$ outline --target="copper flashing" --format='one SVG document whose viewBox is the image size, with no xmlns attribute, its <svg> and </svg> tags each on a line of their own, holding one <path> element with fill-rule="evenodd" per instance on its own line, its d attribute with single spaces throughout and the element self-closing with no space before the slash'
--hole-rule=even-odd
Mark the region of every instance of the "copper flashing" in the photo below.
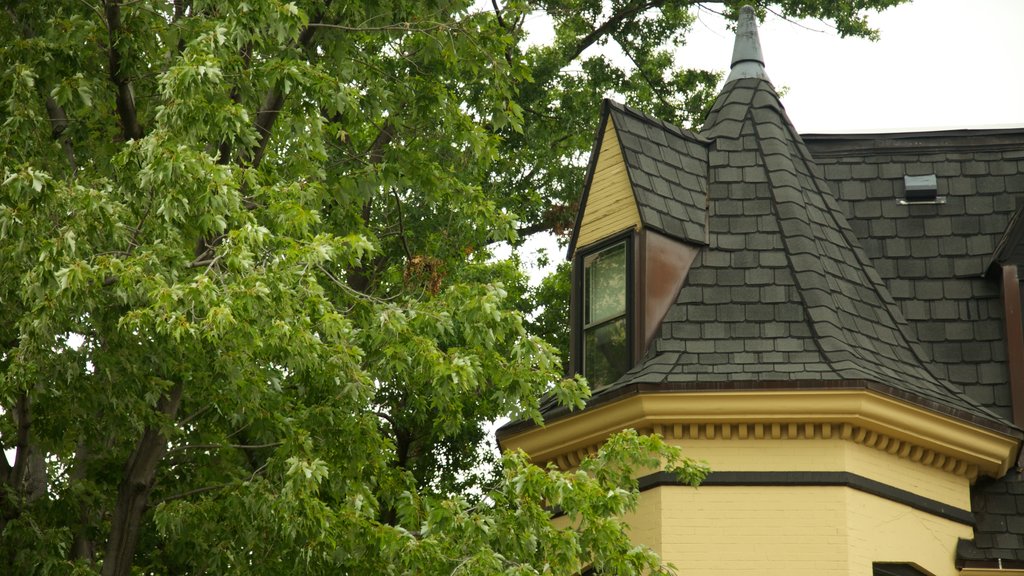
<svg viewBox="0 0 1024 576">
<path fill-rule="evenodd" d="M 1024 207 L 1017 209 L 1011 217 L 1003 234 L 997 244 L 987 270 L 988 273 L 993 273 L 998 265 L 1004 265 L 1008 263 L 1016 265 L 1024 264 Z"/>
<path fill-rule="evenodd" d="M 680 242 L 651 230 L 642 230 L 640 234 L 640 249 L 637 255 L 638 269 L 638 293 L 643 296 L 637 301 L 637 317 L 641 323 L 638 327 L 636 358 L 641 358 L 661 330 L 662 319 L 675 302 L 691 266 L 700 250 L 699 247 Z"/>
</svg>

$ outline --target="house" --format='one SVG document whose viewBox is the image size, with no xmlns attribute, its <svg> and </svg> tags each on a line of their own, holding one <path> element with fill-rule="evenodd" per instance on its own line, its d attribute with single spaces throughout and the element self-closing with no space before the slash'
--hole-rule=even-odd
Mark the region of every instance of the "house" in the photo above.
<svg viewBox="0 0 1024 576">
<path fill-rule="evenodd" d="M 1024 423 L 1024 345 L 1019 272 L 1024 256 L 1024 129 L 842 136 L 797 134 L 765 72 L 752 9 L 741 10 L 730 76 L 700 132 L 687 131 L 614 102 L 605 101 L 569 252 L 573 265 L 571 369 L 587 376 L 594 392 L 585 410 L 576 413 L 548 404 L 543 428 L 524 422 L 509 423 L 498 434 L 503 448 L 522 448 L 536 461 L 571 468 L 612 433 L 627 428 L 657 433 L 710 464 L 714 473 L 696 490 L 661 472 L 640 478 L 641 507 L 630 520 L 633 537 L 693 574 L 936 575 L 1024 574 L 1024 481 L 1019 460 Z"/>
</svg>

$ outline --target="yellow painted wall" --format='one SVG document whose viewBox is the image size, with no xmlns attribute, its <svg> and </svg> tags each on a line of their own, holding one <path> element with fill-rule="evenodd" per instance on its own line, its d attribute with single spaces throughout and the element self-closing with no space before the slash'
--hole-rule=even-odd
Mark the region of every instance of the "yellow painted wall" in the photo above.
<svg viewBox="0 0 1024 576">
<path fill-rule="evenodd" d="M 676 487 L 657 488 L 661 493 L 662 557 L 686 573 L 704 576 L 747 575 L 769 576 L 774 574 L 790 576 L 807 575 L 851 575 L 848 557 L 848 541 L 844 487 Z"/>
<path fill-rule="evenodd" d="M 651 521 L 651 519 L 660 518 L 663 504 L 660 490 L 655 489 L 643 493 L 636 511 L 627 516 L 626 520 L 631 528 L 630 537 L 635 543 L 646 545 L 659 554 L 663 552 L 662 531 L 660 523 Z"/>
<path fill-rule="evenodd" d="M 906 506 L 844 487 L 743 487 L 707 486 L 696 488 L 667 485 L 644 492 L 641 499 L 657 500 L 659 513 L 638 514 L 628 518 L 636 534 L 649 534 L 655 525 L 661 525 L 660 552 L 665 560 L 673 563 L 684 573 L 706 576 L 774 575 L 797 576 L 870 576 L 872 561 L 914 562 L 937 576 L 956 576 L 953 560 L 957 539 L 971 537 L 970 527 L 931 516 Z"/>
<path fill-rule="evenodd" d="M 682 440 L 670 439 L 670 442 L 681 447 L 685 455 L 707 461 L 713 471 L 830 471 L 854 473 L 961 509 L 970 510 L 969 480 L 965 477 L 903 458 L 885 451 L 836 438 L 787 439 L 755 438 L 726 440 L 719 438 L 715 439 Z"/>
<path fill-rule="evenodd" d="M 609 118 L 597 160 L 586 204 L 577 237 L 577 249 L 629 228 L 639 227 L 640 221 L 639 214 L 629 181 L 613 122 Z"/>
<path fill-rule="evenodd" d="M 968 526 L 940 518 L 861 492 L 847 489 L 846 493 L 849 516 L 849 527 L 851 574 L 870 576 L 872 562 L 913 562 L 934 576 L 955 576 L 959 574 L 954 565 L 957 538 L 973 538 L 972 529 Z"/>
</svg>

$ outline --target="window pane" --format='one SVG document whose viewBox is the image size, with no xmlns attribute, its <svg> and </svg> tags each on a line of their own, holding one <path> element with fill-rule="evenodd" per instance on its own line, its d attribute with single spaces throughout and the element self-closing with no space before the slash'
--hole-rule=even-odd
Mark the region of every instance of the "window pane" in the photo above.
<svg viewBox="0 0 1024 576">
<path fill-rule="evenodd" d="M 590 256 L 585 261 L 585 325 L 590 325 L 625 314 L 626 308 L 626 244 L 621 243 Z"/>
<path fill-rule="evenodd" d="M 626 323 L 627 318 L 623 317 L 607 323 L 584 330 L 584 374 L 592 386 L 597 386 L 610 383 L 618 379 L 628 368 L 628 357 Z"/>
</svg>

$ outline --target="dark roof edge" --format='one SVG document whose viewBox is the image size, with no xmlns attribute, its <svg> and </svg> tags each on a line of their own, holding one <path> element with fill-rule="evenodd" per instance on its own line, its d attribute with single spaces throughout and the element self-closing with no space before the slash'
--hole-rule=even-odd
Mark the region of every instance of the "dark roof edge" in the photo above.
<svg viewBox="0 0 1024 576">
<path fill-rule="evenodd" d="M 964 129 L 908 132 L 836 134 L 810 133 L 800 135 L 807 146 L 811 148 L 815 157 L 827 157 L 848 154 L 852 151 L 862 152 L 866 155 L 876 155 L 904 151 L 959 152 L 980 150 L 991 151 L 1017 150 L 1024 141 L 1024 127 L 1018 128 Z"/>
<path fill-rule="evenodd" d="M 603 139 L 610 114 L 611 99 L 603 99 L 600 110 L 600 118 L 594 139 L 594 142 L 588 162 L 582 194 L 578 206 L 573 228 L 567 248 L 566 259 L 571 260 L 576 247 L 579 231 L 592 182 L 600 149 L 603 143 Z"/>
<path fill-rule="evenodd" d="M 1018 560 L 1005 560 L 1001 559 L 993 560 L 965 560 L 958 558 L 955 565 L 958 570 L 969 569 L 980 569 L 997 571 L 1000 570 L 1024 570 L 1024 561 Z"/>
<path fill-rule="evenodd" d="M 811 390 L 870 390 L 889 397 L 899 399 L 944 415 L 979 426 L 986 429 L 1019 439 L 1024 439 L 1024 431 L 1008 423 L 989 419 L 970 412 L 942 404 L 916 394 L 870 380 L 856 379 L 857 380 L 755 381 L 690 382 L 686 383 L 632 383 L 619 387 L 607 389 L 594 395 L 582 411 L 572 411 L 559 405 L 545 413 L 545 423 L 583 413 L 597 406 L 643 393 L 699 392 L 714 391 Z M 532 421 L 519 420 L 507 424 L 498 429 L 496 434 L 499 442 L 510 434 L 525 431 L 536 426 Z"/>
</svg>

